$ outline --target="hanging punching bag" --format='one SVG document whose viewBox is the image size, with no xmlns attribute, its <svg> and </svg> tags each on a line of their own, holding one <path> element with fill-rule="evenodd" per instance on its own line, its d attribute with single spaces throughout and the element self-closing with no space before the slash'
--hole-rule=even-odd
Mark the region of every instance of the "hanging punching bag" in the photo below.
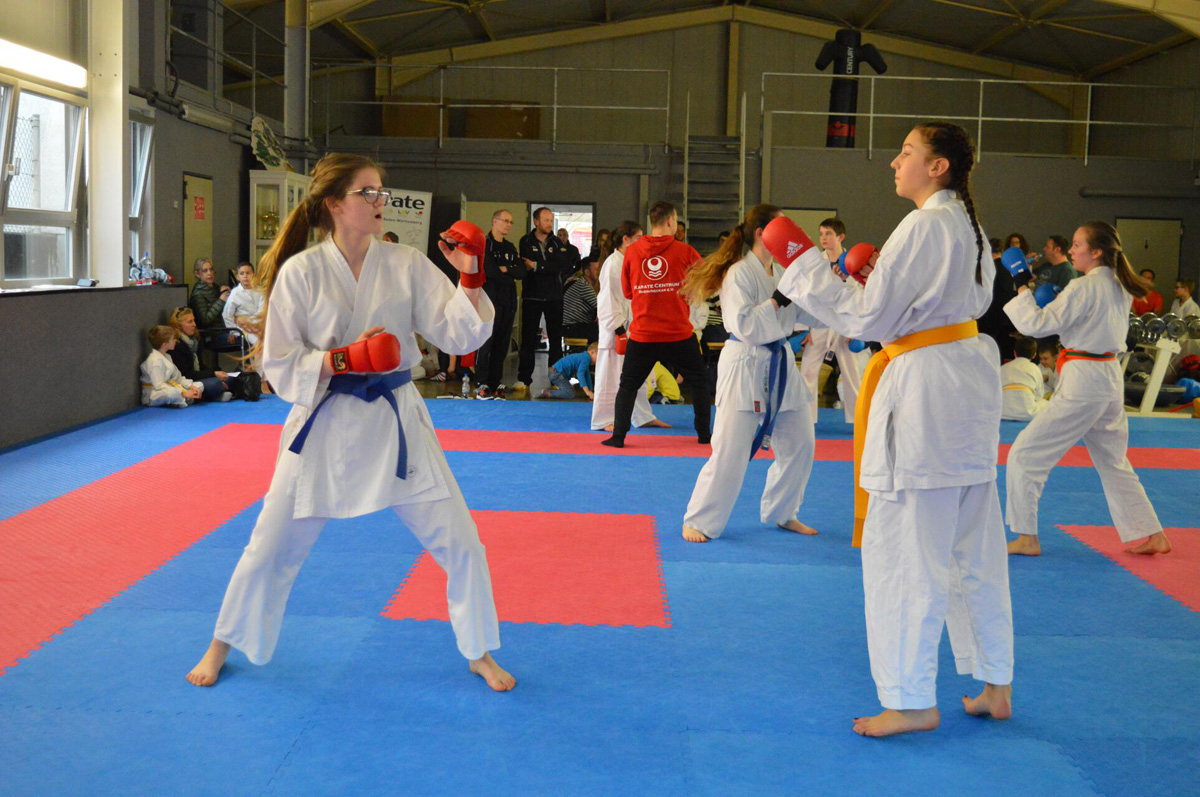
<svg viewBox="0 0 1200 797">
<path fill-rule="evenodd" d="M 834 75 L 859 75 L 860 62 L 865 62 L 881 75 L 888 69 L 879 52 L 873 45 L 861 43 L 861 32 L 851 29 L 842 29 L 837 32 L 834 41 L 825 43 L 815 63 L 817 69 L 823 71 L 830 63 L 834 64 Z M 831 84 L 826 146 L 830 148 L 854 148 L 858 86 L 858 80 L 835 77 Z"/>
</svg>

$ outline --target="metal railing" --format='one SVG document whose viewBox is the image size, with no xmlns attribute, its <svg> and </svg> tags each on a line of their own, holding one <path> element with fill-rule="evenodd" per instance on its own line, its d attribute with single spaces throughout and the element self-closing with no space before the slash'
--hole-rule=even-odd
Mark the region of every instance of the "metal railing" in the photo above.
<svg viewBox="0 0 1200 797">
<path fill-rule="evenodd" d="M 251 93 L 250 111 L 253 117 L 258 115 L 257 90 L 260 79 L 274 84 L 282 90 L 286 88 L 283 81 L 259 69 L 258 38 L 260 34 L 286 47 L 286 41 L 235 9 L 214 0 L 207 3 L 210 20 L 210 32 L 214 37 L 219 25 L 223 23 L 224 15 L 231 14 L 236 18 L 232 24 L 244 23 L 249 25 L 251 50 L 249 63 L 209 41 L 200 38 L 176 26 L 173 21 L 174 3 L 169 4 L 167 20 L 167 37 L 168 59 L 172 58 L 172 42 L 175 35 L 199 45 L 208 52 L 211 64 L 216 67 L 211 86 L 203 87 L 181 80 L 194 88 L 211 96 L 213 109 L 220 110 L 215 100 L 222 97 L 223 80 L 219 70 L 226 64 L 231 65 L 248 74 Z M 226 99 L 230 112 L 234 103 Z M 227 30 L 233 25 L 225 25 L 223 30 Z"/>
<path fill-rule="evenodd" d="M 989 122 L 1040 125 L 1065 125 L 1082 129 L 1082 153 L 1024 153 L 1083 159 L 1085 166 L 1089 161 L 1093 132 L 1097 128 L 1118 128 L 1191 130 L 1191 159 L 1194 165 L 1197 158 L 1197 131 L 1200 126 L 1200 90 L 1181 86 L 1141 85 L 1118 83 L 1088 83 L 1065 81 L 1041 81 L 980 78 L 921 77 L 883 75 L 833 76 L 827 73 L 801 73 L 763 72 L 760 85 L 760 129 L 765 170 L 768 165 L 773 142 L 773 124 L 775 116 L 826 117 L 833 115 L 851 116 L 867 120 L 867 157 L 874 158 L 876 120 L 892 119 L 925 120 L 932 118 L 959 122 L 974 127 L 977 153 L 981 157 L 984 150 L 984 124 Z M 867 109 L 843 114 L 831 114 L 828 108 L 805 110 L 786 108 L 769 108 L 767 80 L 786 78 L 831 82 L 834 78 L 864 81 L 868 83 Z M 1176 124 L 1161 122 L 1138 122 L 1094 118 L 1093 96 L 1098 89 L 1157 91 L 1168 91 L 1191 95 L 1192 120 L 1190 124 Z M 887 86 L 899 81 L 953 84 L 973 84 L 977 86 L 977 104 L 973 113 L 936 114 L 884 113 L 876 111 L 877 86 Z M 1048 93 L 1086 91 L 1086 104 L 1081 118 L 992 115 L 985 114 L 985 94 L 987 87 L 1024 87 L 1037 92 L 1040 87 Z M 826 93 L 813 93 L 825 101 Z"/>
<path fill-rule="evenodd" d="M 465 108 L 514 109 L 545 109 L 545 104 L 520 102 L 451 101 L 446 98 L 446 74 L 451 71 L 490 71 L 503 70 L 550 73 L 552 78 L 552 90 L 550 142 L 553 150 L 561 143 L 570 144 L 641 143 L 668 146 L 670 134 L 671 74 L 669 69 L 612 68 L 598 67 L 563 67 L 480 65 L 395 65 L 383 63 L 369 62 L 357 65 L 342 63 L 326 63 L 324 99 L 311 99 L 311 105 L 324 105 L 325 133 L 327 146 L 332 123 L 331 113 L 334 106 L 365 106 L 436 107 L 438 111 L 438 125 L 437 144 L 440 149 L 444 144 L 447 113 L 452 109 Z M 559 73 L 590 72 L 629 75 L 657 75 L 665 78 L 666 95 L 664 105 L 592 105 L 564 104 L 559 102 Z M 644 142 L 563 141 L 558 138 L 558 111 L 654 112 L 664 114 L 662 142 Z M 331 71 L 345 72 L 360 69 L 382 69 L 408 72 L 426 70 L 437 72 L 438 96 L 436 100 L 407 100 L 387 99 L 365 100 L 335 100 L 330 97 Z M 318 65 L 314 63 L 313 78 L 318 76 Z"/>
</svg>

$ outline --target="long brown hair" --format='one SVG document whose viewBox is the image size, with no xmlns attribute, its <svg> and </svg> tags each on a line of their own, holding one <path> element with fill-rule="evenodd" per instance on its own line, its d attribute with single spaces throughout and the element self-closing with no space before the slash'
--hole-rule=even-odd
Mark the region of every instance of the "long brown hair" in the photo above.
<svg viewBox="0 0 1200 797">
<path fill-rule="evenodd" d="M 251 321 L 257 328 L 264 329 L 272 291 L 279 271 L 291 257 L 307 248 L 310 231 L 315 227 L 318 231 L 318 237 L 321 241 L 333 232 L 334 224 L 325 200 L 343 198 L 358 173 L 365 169 L 375 169 L 383 180 L 384 170 L 372 159 L 361 155 L 334 153 L 322 157 L 314 167 L 307 195 L 287 217 L 271 246 L 259 262 L 256 279 L 265 299 L 260 312 Z M 256 356 L 262 345 L 261 339 L 250 356 Z"/>
<path fill-rule="evenodd" d="M 742 224 L 735 226 L 716 252 L 706 257 L 687 273 L 680 291 L 685 300 L 693 304 L 705 301 L 719 290 L 729 268 L 743 257 L 743 246 L 753 246 L 755 230 L 765 227 L 773 219 L 783 213 L 779 207 L 771 204 L 761 204 L 751 208 Z"/>
<path fill-rule="evenodd" d="M 1087 243 L 1090 249 L 1101 251 L 1101 264 L 1113 268 L 1118 279 L 1126 291 L 1136 298 L 1147 296 L 1151 289 L 1151 283 L 1134 271 L 1130 262 L 1124 253 L 1118 232 L 1113 226 L 1103 221 L 1092 221 L 1081 225 L 1080 229 L 1084 230 Z"/>
<path fill-rule="evenodd" d="M 935 157 L 946 158 L 949 164 L 949 179 L 945 187 L 956 191 L 963 202 L 976 238 L 977 247 L 976 282 L 982 284 L 983 239 L 968 181 L 975 162 L 975 148 L 966 130 L 960 126 L 944 122 L 928 122 L 914 128 L 919 131 Z"/>
</svg>

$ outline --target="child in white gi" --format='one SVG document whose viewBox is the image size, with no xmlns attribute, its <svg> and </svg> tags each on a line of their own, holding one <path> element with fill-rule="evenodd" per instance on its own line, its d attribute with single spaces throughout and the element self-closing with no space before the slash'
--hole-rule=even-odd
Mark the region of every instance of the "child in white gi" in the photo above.
<svg viewBox="0 0 1200 797">
<path fill-rule="evenodd" d="M 190 400 L 199 399 L 204 391 L 202 385 L 183 376 L 167 354 L 177 345 L 177 332 L 173 327 L 160 325 L 152 328 L 147 334 L 153 349 L 141 366 L 142 403 L 146 406 L 164 406 L 187 407 Z"/>
<path fill-rule="evenodd" d="M 236 273 L 238 284 L 231 293 L 222 311 L 225 327 L 241 329 L 252 346 L 259 343 L 258 326 L 261 320 L 255 320 L 260 315 L 264 300 L 262 291 L 254 285 L 255 275 L 254 266 L 248 262 L 241 262 L 238 267 Z"/>
<path fill-rule="evenodd" d="M 436 438 L 425 404 L 410 380 L 410 369 L 422 358 L 414 337 L 417 332 L 443 350 L 462 354 L 475 350 L 490 336 L 494 309 L 482 290 L 477 258 L 440 240 L 439 249 L 462 275 L 457 289 L 425 255 L 408 246 L 380 244 L 375 238 L 382 232 L 382 208 L 388 200 L 379 168 L 367 157 L 334 154 L 318 161 L 306 199 L 293 211 L 264 260 L 260 275 L 267 306 L 263 347 L 264 369 L 280 397 L 294 404 L 284 427 L 275 473 L 250 540 L 229 584 L 209 650 L 187 677 L 196 686 L 214 684 L 231 646 L 243 651 L 252 663 L 263 664 L 272 658 L 291 586 L 327 519 L 361 516 L 390 506 L 447 573 L 449 617 L 461 653 L 496 692 L 512 689 L 516 680 L 494 661 L 489 651 L 499 648 L 498 624 L 486 558 L 473 521 Z M 359 344 L 385 332 L 399 340 L 396 364 L 377 377 L 363 379 L 365 399 L 342 390 L 355 382 L 341 378 Z M 325 240 L 306 250 L 310 227 L 319 227 Z M 365 373 L 381 369 L 356 367 L 349 370 Z M 483 233 L 477 230 L 481 257 Z"/>
<path fill-rule="evenodd" d="M 1018 436 L 1008 455 L 1006 474 L 1006 518 L 1011 530 L 1020 536 L 1008 546 L 1009 553 L 1039 556 L 1037 506 L 1050 470 L 1081 437 L 1100 476 L 1108 506 L 1122 543 L 1146 538 L 1144 542 L 1126 550 L 1139 554 L 1168 553 L 1172 548 L 1137 476 L 1127 458 L 1128 422 L 1124 407 L 1124 384 L 1117 356 L 1124 347 L 1132 298 L 1146 295 L 1150 285 L 1133 271 L 1123 252 L 1117 230 L 1105 222 L 1089 222 L 1075 232 L 1071 249 L 1073 265 L 1086 276 L 1071 281 L 1053 301 L 1039 309 L 1032 292 L 1022 285 L 1004 309 L 1020 333 L 1038 337 L 1059 334 L 1064 349 L 1059 358 L 1059 385 L 1047 406 Z"/>
<path fill-rule="evenodd" d="M 1046 391 L 1044 379 L 1040 369 L 1032 360 L 1037 351 L 1037 342 L 1031 338 L 1022 338 L 1014 342 L 1016 357 L 1001 366 L 1001 380 L 1003 396 L 1001 420 L 1029 421 L 1047 405 L 1044 396 Z"/>
<path fill-rule="evenodd" d="M 767 476 L 760 507 L 761 522 L 809 536 L 818 532 L 796 519 L 813 465 L 815 438 L 809 407 L 811 398 L 807 385 L 795 368 L 793 352 L 787 341 L 800 316 L 805 325 L 814 321 L 796 307 L 779 308 L 770 299 L 783 272 L 762 243 L 763 227 L 783 212 L 776 206 L 764 204 L 751 209 L 742 225 L 735 227 L 718 250 L 690 271 L 680 292 L 691 305 L 701 304 L 719 287 L 723 322 L 730 335 L 719 356 L 716 398 L 717 409 L 711 455 L 698 476 L 684 519 L 682 536 L 690 542 L 705 543 L 722 535 L 741 489 L 748 463 L 768 434 L 775 457 Z"/>
<path fill-rule="evenodd" d="M 867 637 L 872 673 L 884 712 L 855 720 L 854 731 L 862 735 L 879 736 L 937 728 L 936 685 L 938 649 L 944 625 L 948 627 L 957 670 L 986 683 L 979 697 L 963 700 L 967 713 L 1005 719 L 1011 716 L 1013 642 L 1007 559 L 995 477 L 1001 400 L 998 348 L 990 336 L 978 335 L 975 322 L 989 305 L 995 273 L 989 248 L 976 219 L 969 184 L 975 151 L 965 130 L 955 125 L 935 122 L 915 127 L 892 164 L 897 194 L 918 206 L 900 223 L 879 254 L 864 290 L 837 279 L 807 236 L 786 218 L 776 219 L 763 235 L 769 249 L 787 268 L 776 301 L 795 301 L 829 327 L 850 338 L 885 342 L 865 372 L 856 425 L 856 449 L 861 442 L 860 486 L 869 496 L 861 529 Z"/>
</svg>

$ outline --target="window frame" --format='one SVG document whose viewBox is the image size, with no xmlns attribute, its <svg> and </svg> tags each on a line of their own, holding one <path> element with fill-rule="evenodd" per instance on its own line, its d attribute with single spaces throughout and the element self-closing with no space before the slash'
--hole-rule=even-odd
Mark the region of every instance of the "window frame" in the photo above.
<svg viewBox="0 0 1200 797">
<path fill-rule="evenodd" d="M 8 277 L 3 245 L 0 245 L 0 289 L 27 288 L 33 285 L 51 285 L 72 284 L 89 272 L 84 241 L 83 209 L 86 178 L 85 164 L 89 117 L 89 106 L 86 93 L 66 91 L 0 71 L 0 84 L 8 90 L 0 110 L 4 124 L 0 147 L 0 241 L 5 225 L 67 228 L 69 275 L 62 277 Z M 10 183 L 9 166 L 12 162 L 17 114 L 21 95 L 25 92 L 76 107 L 78 111 L 72 160 L 69 170 L 67 209 L 61 211 L 10 207 Z"/>
<path fill-rule="evenodd" d="M 153 203 L 147 200 L 153 189 L 153 152 L 155 136 L 154 117 L 145 115 L 134 110 L 129 117 L 131 141 L 134 136 L 134 124 L 145 128 L 147 137 L 137 170 L 137 180 L 131 173 L 128 222 L 127 227 L 130 234 L 130 255 L 135 263 L 139 263 L 143 252 L 150 252 L 151 261 L 155 262 L 153 234 Z M 130 154 L 132 164 L 135 158 L 132 150 Z M 133 246 L 133 235 L 137 240 L 137 245 Z"/>
</svg>

